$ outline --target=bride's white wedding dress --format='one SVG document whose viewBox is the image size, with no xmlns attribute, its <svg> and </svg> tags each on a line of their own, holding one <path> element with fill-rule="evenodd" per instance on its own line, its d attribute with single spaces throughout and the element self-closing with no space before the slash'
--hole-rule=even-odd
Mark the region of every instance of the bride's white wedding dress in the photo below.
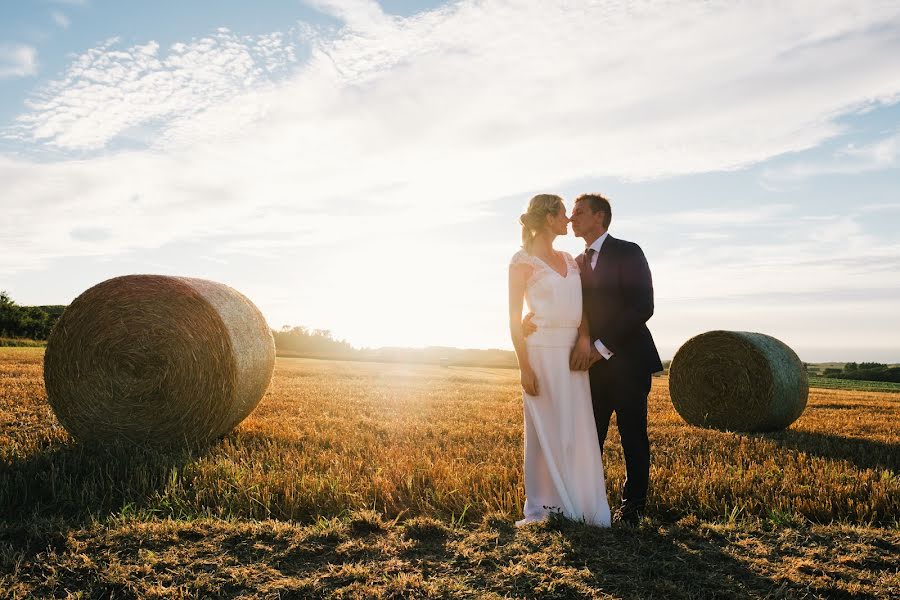
<svg viewBox="0 0 900 600">
<path fill-rule="evenodd" d="M 526 263 L 534 269 L 526 285 L 525 298 L 538 330 L 526 338 L 528 357 L 536 375 L 539 395 L 535 396 L 524 393 L 525 442 L 524 447 L 525 491 L 524 518 L 517 525 L 545 519 L 550 511 L 560 512 L 568 518 L 600 526 L 609 526 L 611 518 L 606 492 L 604 471 L 593 412 L 588 372 L 570 370 L 569 358 L 578 336 L 577 330 L 582 318 L 582 292 L 579 268 L 574 259 L 566 252 L 567 275 L 563 277 L 544 262 L 522 250 L 513 257 L 512 264 Z"/>
</svg>

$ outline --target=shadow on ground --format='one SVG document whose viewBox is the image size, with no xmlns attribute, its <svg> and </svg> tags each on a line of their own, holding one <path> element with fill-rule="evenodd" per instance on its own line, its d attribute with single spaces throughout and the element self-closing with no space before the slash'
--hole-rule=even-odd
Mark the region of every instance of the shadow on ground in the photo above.
<svg viewBox="0 0 900 600">
<path fill-rule="evenodd" d="M 265 598 L 354 597 L 394 597 L 661 598 L 878 597 L 898 582 L 886 576 L 900 547 L 900 534 L 883 530 L 828 526 L 770 531 L 754 527 L 715 526 L 698 523 L 668 524 L 646 521 L 638 528 L 596 529 L 559 519 L 517 530 L 506 515 L 490 515 L 473 527 L 453 527 L 425 516 L 398 523 L 386 522 L 376 513 L 361 511 L 342 519 L 332 519 L 305 526 L 279 521 L 127 521 L 62 531 L 55 524 L 0 525 L 0 589 L 23 596 L 50 596 L 77 589 L 89 597 L 198 596 Z"/>
<path fill-rule="evenodd" d="M 10 462 L 0 463 L 0 520 L 14 520 L 26 518 L 63 519 L 76 523 L 92 517 L 103 517 L 109 514 L 140 510 L 152 498 L 160 494 L 184 466 L 204 455 L 208 448 L 164 450 L 123 445 L 96 446 L 72 442 L 23 458 L 14 458 Z"/>
<path fill-rule="evenodd" d="M 824 433 L 789 430 L 756 435 L 771 440 L 785 448 L 800 450 L 808 454 L 825 458 L 847 461 L 861 469 L 887 469 L 900 474 L 900 444 L 893 444 L 872 440 Z"/>
</svg>

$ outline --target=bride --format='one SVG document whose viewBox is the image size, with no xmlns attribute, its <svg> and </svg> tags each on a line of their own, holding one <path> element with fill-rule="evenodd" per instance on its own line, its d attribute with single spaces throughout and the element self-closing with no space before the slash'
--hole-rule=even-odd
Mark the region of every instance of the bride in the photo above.
<svg viewBox="0 0 900 600">
<path fill-rule="evenodd" d="M 567 234 L 569 222 L 562 199 L 556 195 L 542 194 L 531 198 L 526 213 L 521 216 L 523 248 L 513 256 L 509 269 L 509 313 L 511 334 L 521 373 L 524 402 L 524 469 L 526 498 L 523 518 L 516 526 L 545 519 L 550 511 L 560 512 L 568 518 L 603 527 L 610 526 L 610 511 L 606 495 L 604 472 L 592 406 L 588 371 L 570 369 L 570 358 L 580 334 L 587 336 L 587 324 L 582 315 L 582 291 L 579 268 L 572 256 L 553 249 L 554 237 Z M 537 331 L 525 338 L 522 327 L 523 300 L 527 300 Z M 585 369 L 589 366 L 581 355 L 575 354 L 573 363 Z"/>
</svg>

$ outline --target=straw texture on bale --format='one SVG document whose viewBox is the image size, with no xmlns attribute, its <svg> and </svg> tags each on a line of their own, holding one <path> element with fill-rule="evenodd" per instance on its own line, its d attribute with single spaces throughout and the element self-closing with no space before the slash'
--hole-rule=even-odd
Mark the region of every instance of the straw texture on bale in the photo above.
<svg viewBox="0 0 900 600">
<path fill-rule="evenodd" d="M 109 279 L 85 291 L 65 310 L 52 332 L 45 352 L 44 377 L 49 402 L 62 425 L 79 441 L 124 441 L 162 445 L 206 443 L 229 432 L 253 411 L 265 393 L 271 379 L 275 360 L 274 340 L 265 319 L 255 305 L 237 291 L 225 285 L 201 279 L 151 275 L 133 275 Z"/>
<path fill-rule="evenodd" d="M 773 431 L 786 428 L 800 416 L 805 408 L 808 396 L 808 377 L 803 364 L 792 349 L 777 339 L 761 333 L 726 331 L 711 331 L 691 338 L 678 351 L 674 357 L 669 370 L 670 395 L 675 409 L 688 423 L 698 426 L 723 430 L 749 432 Z"/>
</svg>

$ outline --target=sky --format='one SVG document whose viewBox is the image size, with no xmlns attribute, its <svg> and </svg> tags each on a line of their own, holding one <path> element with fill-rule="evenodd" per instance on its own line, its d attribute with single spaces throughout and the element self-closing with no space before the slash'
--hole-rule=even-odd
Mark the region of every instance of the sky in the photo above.
<svg viewBox="0 0 900 600">
<path fill-rule="evenodd" d="M 507 267 L 520 242 L 519 216 L 534 193 L 557 193 L 570 204 L 582 192 L 601 192 L 613 201 L 612 235 L 641 245 L 653 272 L 656 311 L 649 325 L 665 359 L 694 334 L 717 329 L 764 332 L 789 344 L 805 361 L 900 361 L 900 2 L 806 2 L 470 0 L 447 2 L 315 0 L 126 3 L 103 0 L 26 0 L 0 3 L 0 285 L 19 305 L 68 304 L 81 292 L 110 277 L 142 272 L 199 277 L 226 283 L 253 299 L 274 329 L 293 324 L 328 330 L 358 347 L 442 345 L 471 348 L 508 348 Z M 577 255 L 584 244 L 572 236 L 557 239 L 557 247 Z"/>
</svg>

